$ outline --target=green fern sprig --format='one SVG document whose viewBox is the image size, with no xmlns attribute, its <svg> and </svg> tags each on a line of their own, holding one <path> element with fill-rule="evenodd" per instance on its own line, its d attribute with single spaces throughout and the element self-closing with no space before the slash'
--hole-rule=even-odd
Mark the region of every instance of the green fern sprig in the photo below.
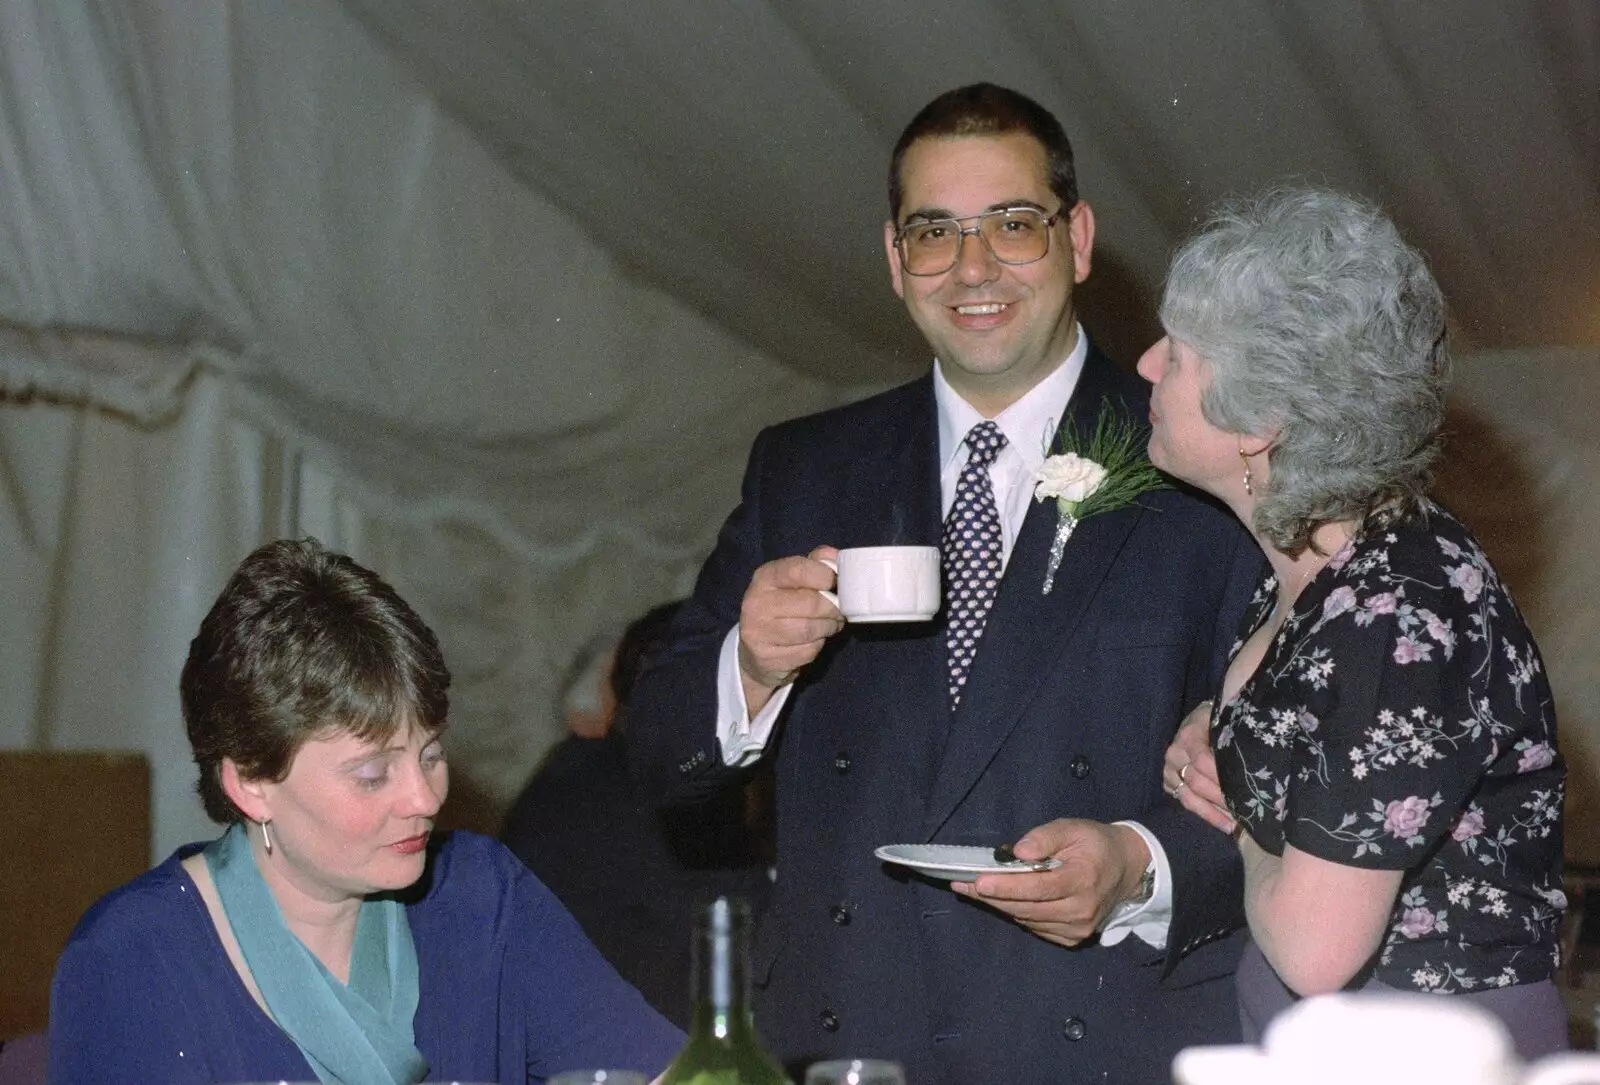
<svg viewBox="0 0 1600 1085">
<path fill-rule="evenodd" d="M 1146 454 L 1148 429 L 1108 403 L 1103 404 L 1093 430 L 1086 438 L 1074 425 L 1063 426 L 1057 436 L 1055 454 L 1073 453 L 1099 464 L 1106 470 L 1105 478 L 1097 489 L 1069 511 L 1079 520 L 1127 506 L 1144 493 L 1171 488 L 1171 483 L 1164 474 L 1149 461 Z"/>
</svg>

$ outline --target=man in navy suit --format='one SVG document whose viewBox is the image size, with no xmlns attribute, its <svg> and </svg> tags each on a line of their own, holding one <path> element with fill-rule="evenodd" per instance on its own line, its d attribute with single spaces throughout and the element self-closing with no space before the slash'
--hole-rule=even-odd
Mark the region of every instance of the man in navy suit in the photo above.
<svg viewBox="0 0 1600 1085">
<path fill-rule="evenodd" d="M 1093 349 L 1073 315 L 1072 288 L 1089 274 L 1095 218 L 1077 193 L 1070 146 L 1056 118 L 1023 95 L 983 83 L 939 96 L 908 125 L 893 154 L 885 245 L 892 285 L 937 356 L 931 374 L 875 398 L 764 430 L 753 447 L 741 497 L 675 626 L 672 645 L 637 685 L 631 755 L 636 771 L 669 800 L 690 801 L 729 786 L 759 758 L 776 758 L 778 875 L 752 964 L 760 1029 L 778 1056 L 793 1064 L 825 1056 L 882 1056 L 903 1062 L 913 1083 L 1164 1082 L 1178 1048 L 1238 1037 L 1231 976 L 1239 951 L 1241 874 L 1234 846 L 1162 793 L 1161 754 L 1182 717 L 1215 690 L 1261 558 L 1229 514 L 1180 491 L 1149 492 L 1132 506 L 1083 519 L 1067 543 L 1051 592 L 1042 589 L 1058 514 L 1054 501 L 1033 501 L 1034 477 L 1059 426 L 1093 427 L 1103 408 L 1146 421 L 1148 390 Z M 921 624 L 847 625 L 819 591 L 833 586 L 833 548 L 901 543 L 944 546 L 947 577 L 971 556 L 948 523 L 981 524 L 982 544 L 997 552 L 998 583 L 974 616 L 968 603 Z M 989 875 L 960 890 L 876 860 L 873 848 L 888 843 L 1014 844 L 1017 856 L 1062 860 L 1046 873 Z M 978 633 L 976 655 L 952 661 L 951 624 Z"/>
</svg>

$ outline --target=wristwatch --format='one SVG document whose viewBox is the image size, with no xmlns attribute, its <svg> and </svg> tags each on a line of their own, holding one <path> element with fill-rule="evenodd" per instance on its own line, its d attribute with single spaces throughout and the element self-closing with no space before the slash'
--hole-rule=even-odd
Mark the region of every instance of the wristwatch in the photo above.
<svg viewBox="0 0 1600 1085">
<path fill-rule="evenodd" d="M 1120 922 L 1150 901 L 1153 896 L 1155 881 L 1155 868 L 1153 860 L 1142 874 L 1134 895 L 1115 904 L 1109 911 L 1101 928 L 1112 923 Z"/>
<path fill-rule="evenodd" d="M 1153 863 L 1144 870 L 1138 885 L 1135 894 L 1126 901 L 1131 904 L 1140 905 L 1148 902 L 1153 896 L 1155 881 L 1155 867 Z"/>
</svg>

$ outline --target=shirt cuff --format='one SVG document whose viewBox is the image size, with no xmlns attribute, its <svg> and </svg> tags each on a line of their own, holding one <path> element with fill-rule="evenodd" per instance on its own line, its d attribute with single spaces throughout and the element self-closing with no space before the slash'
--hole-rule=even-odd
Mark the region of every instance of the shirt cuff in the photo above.
<svg viewBox="0 0 1600 1085">
<path fill-rule="evenodd" d="M 1152 857 L 1146 870 L 1155 873 L 1152 897 L 1144 903 L 1118 902 L 1099 932 L 1101 944 L 1109 946 L 1119 944 L 1131 934 L 1158 950 L 1166 949 L 1173 910 L 1172 878 L 1170 863 L 1161 844 L 1149 830 L 1136 821 L 1120 821 L 1113 823 L 1126 826 L 1137 832 L 1146 843 Z"/>
<path fill-rule="evenodd" d="M 740 626 L 736 623 L 725 637 L 719 659 L 717 685 L 718 690 L 716 732 L 724 763 L 732 767 L 746 766 L 759 759 L 775 725 L 777 718 L 791 691 L 792 683 L 778 687 L 754 719 L 750 718 L 738 664 L 738 649 Z"/>
</svg>

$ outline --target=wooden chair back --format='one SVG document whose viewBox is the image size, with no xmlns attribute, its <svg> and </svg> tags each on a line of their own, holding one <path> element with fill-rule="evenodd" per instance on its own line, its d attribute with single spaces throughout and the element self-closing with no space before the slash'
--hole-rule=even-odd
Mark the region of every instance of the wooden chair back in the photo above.
<svg viewBox="0 0 1600 1085">
<path fill-rule="evenodd" d="M 47 1028 L 49 985 L 57 959 L 79 917 L 100 895 L 144 872 L 150 865 L 151 788 L 148 762 L 142 754 L 113 752 L 0 751 L 0 1038 L 15 1037 Z"/>
</svg>

